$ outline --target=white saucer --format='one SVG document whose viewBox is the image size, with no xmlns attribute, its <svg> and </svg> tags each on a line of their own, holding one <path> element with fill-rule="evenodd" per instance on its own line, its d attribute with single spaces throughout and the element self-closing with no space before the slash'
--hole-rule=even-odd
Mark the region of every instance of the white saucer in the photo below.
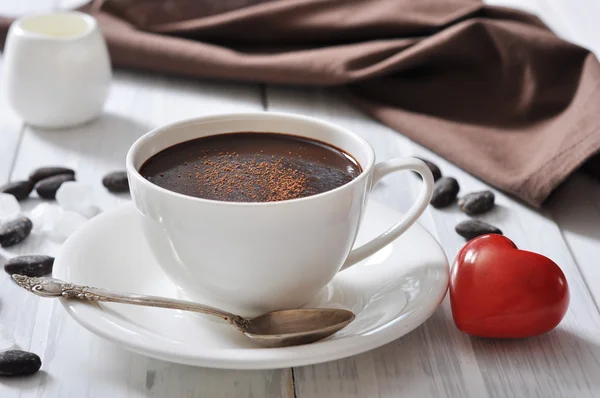
<svg viewBox="0 0 600 398">
<path fill-rule="evenodd" d="M 207 367 L 239 369 L 266 369 L 306 365 L 334 360 L 358 354 L 388 343 L 406 334 L 420 325 L 437 309 L 446 292 L 449 275 L 449 267 L 444 253 L 434 238 L 421 225 L 414 225 L 399 239 L 362 263 L 342 272 L 316 297 L 306 306 L 350 308 L 356 315 L 355 321 L 337 334 L 325 340 L 308 345 L 284 348 L 260 348 L 231 327 L 195 314 L 178 311 L 116 304 L 90 304 L 73 300 L 61 300 L 70 315 L 90 331 L 135 352 L 173 362 Z M 96 217 L 67 240 L 55 262 L 53 277 L 80 284 L 123 291 L 172 297 L 178 297 L 178 290 L 164 275 L 152 256 L 139 226 L 139 214 L 132 204 L 127 204 Z M 356 244 L 361 243 L 375 236 L 401 217 L 398 212 L 380 204 L 370 201 Z"/>
</svg>

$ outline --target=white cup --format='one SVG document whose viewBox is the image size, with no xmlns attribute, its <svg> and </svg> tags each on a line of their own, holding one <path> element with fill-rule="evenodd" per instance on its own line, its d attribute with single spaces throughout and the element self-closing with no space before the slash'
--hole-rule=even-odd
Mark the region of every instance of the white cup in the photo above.
<svg viewBox="0 0 600 398">
<path fill-rule="evenodd" d="M 5 46 L 4 57 L 3 78 L 7 85 L 8 100 L 16 113 L 28 123 L 39 127 L 50 128 L 68 127 L 88 122 L 100 114 L 107 96 L 111 77 L 111 68 L 107 49 L 95 19 L 89 15 L 79 12 L 56 12 L 23 17 L 13 22 L 9 30 Z"/>
<path fill-rule="evenodd" d="M 315 119 L 296 115 L 261 112 L 204 117 L 166 125 L 150 132 L 138 139 L 129 150 L 126 163 L 133 201 L 140 212 L 143 232 L 154 255 L 168 277 L 190 298 L 245 316 L 254 316 L 278 309 L 295 308 L 307 302 L 340 271 L 353 265 L 378 251 L 396 239 L 414 223 L 428 205 L 433 189 L 433 176 L 423 161 L 414 158 L 394 159 L 375 164 L 374 150 L 363 138 L 341 127 Z M 245 203 L 208 200 L 184 195 L 164 189 L 146 180 L 138 171 L 145 161 L 163 149 L 192 139 L 231 132 L 264 132 L 292 134 L 330 144 L 351 155 L 361 166 L 362 172 L 357 178 L 338 188 L 309 197 L 277 202 Z M 416 202 L 402 220 L 373 240 L 352 250 L 370 189 L 386 175 L 402 170 L 414 170 L 423 176 L 423 185 Z"/>
</svg>

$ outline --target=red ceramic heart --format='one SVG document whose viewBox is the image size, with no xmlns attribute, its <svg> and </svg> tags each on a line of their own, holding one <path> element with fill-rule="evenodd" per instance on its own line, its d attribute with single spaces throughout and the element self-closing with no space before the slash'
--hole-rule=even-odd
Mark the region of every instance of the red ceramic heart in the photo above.
<svg viewBox="0 0 600 398">
<path fill-rule="evenodd" d="M 561 269 L 551 260 L 539 254 L 518 249 L 512 241 L 501 235 L 485 235 L 472 240 L 465 245 L 458 254 L 454 262 L 450 282 L 450 298 L 453 317 L 458 329 L 470 335 L 491 338 L 521 338 L 533 336 L 550 331 L 560 323 L 567 310 L 569 302 L 569 291 L 566 279 Z"/>
</svg>

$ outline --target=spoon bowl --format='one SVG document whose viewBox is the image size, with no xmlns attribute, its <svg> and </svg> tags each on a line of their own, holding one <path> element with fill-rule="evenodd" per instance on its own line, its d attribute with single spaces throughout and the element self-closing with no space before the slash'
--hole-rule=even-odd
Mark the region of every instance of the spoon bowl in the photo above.
<svg viewBox="0 0 600 398">
<path fill-rule="evenodd" d="M 301 309 L 275 311 L 249 320 L 247 325 L 242 332 L 249 338 L 264 347 L 280 347 L 307 344 L 321 340 L 334 334 L 345 327 L 354 320 L 355 316 L 351 311 L 341 309 L 319 308 Z"/>
</svg>

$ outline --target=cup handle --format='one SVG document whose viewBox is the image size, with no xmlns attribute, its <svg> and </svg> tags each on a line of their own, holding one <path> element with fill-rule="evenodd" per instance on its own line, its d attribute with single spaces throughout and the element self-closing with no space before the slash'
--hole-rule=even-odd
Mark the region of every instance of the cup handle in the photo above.
<svg viewBox="0 0 600 398">
<path fill-rule="evenodd" d="M 375 187 L 382 178 L 393 172 L 399 171 L 410 170 L 417 172 L 422 176 L 423 184 L 420 192 L 416 201 L 408 211 L 402 220 L 377 237 L 359 247 L 352 250 L 341 268 L 343 270 L 370 256 L 395 240 L 411 226 L 422 214 L 431 200 L 434 184 L 432 173 L 425 163 L 418 159 L 414 158 L 403 158 L 401 159 L 393 159 L 379 163 L 374 166 L 373 177 L 371 188 Z"/>
</svg>

